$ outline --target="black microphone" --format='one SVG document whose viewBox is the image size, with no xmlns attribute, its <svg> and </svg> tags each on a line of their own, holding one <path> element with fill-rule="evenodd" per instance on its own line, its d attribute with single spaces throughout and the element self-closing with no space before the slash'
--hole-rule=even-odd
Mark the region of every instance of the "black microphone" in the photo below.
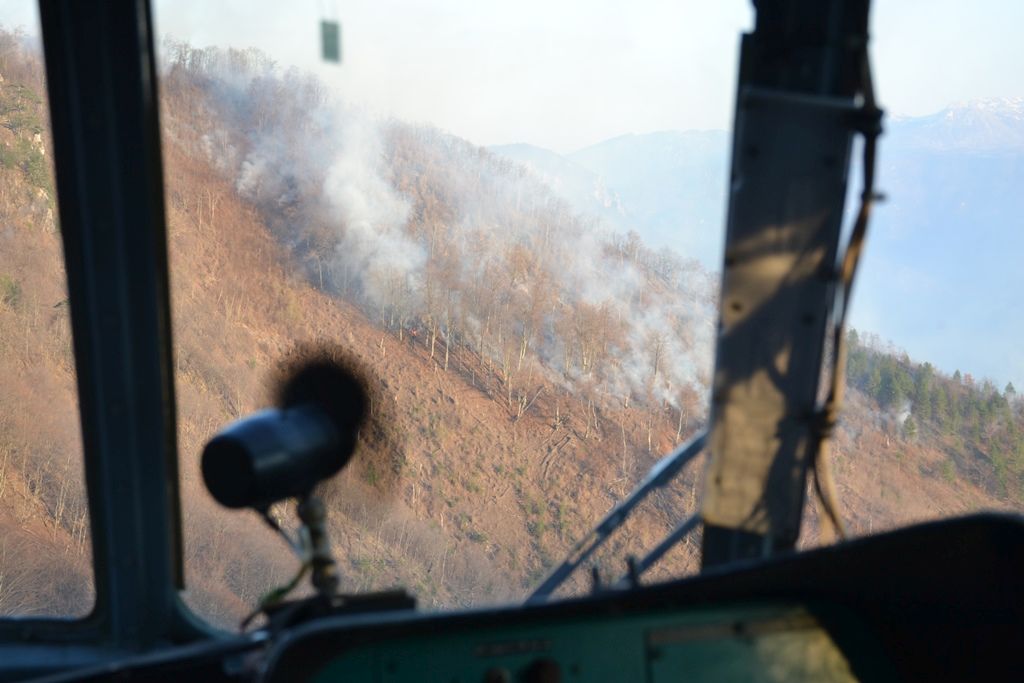
<svg viewBox="0 0 1024 683">
<path fill-rule="evenodd" d="M 232 508 L 249 507 L 264 509 L 276 501 L 291 497 L 308 495 L 319 482 L 336 474 L 350 461 L 355 449 L 359 428 L 364 418 L 368 401 L 364 383 L 353 370 L 329 359 L 316 359 L 302 364 L 284 383 L 279 394 L 279 408 L 266 409 L 229 425 L 206 444 L 202 457 L 202 472 L 207 489 L 220 504 Z"/>
</svg>

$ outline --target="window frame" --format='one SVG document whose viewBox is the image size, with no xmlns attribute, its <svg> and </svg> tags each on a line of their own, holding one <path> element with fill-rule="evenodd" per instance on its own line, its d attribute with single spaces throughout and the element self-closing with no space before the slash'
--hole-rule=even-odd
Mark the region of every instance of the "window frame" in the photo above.
<svg viewBox="0 0 1024 683">
<path fill-rule="evenodd" d="M 92 548 L 95 597 L 92 612 L 82 618 L 0 618 L 0 650 L 4 671 L 64 668 L 105 659 L 103 652 L 148 648 L 162 642 L 186 642 L 219 634 L 184 605 L 179 593 L 184 584 L 166 226 L 153 26 L 149 0 L 40 0 L 39 11 L 53 140 L 58 205 L 68 288 Z"/>
</svg>

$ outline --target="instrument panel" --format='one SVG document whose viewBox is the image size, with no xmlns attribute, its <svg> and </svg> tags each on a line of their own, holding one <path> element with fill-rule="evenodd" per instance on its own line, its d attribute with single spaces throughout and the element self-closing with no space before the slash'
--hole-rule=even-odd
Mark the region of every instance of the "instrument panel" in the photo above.
<svg viewBox="0 0 1024 683">
<path fill-rule="evenodd" d="M 270 648 L 260 676 L 267 681 L 437 681 L 467 683 L 478 681 L 799 681 L 978 680 L 980 672 L 998 672 L 992 679 L 1006 680 L 1006 672 L 1018 670 L 1017 655 L 1024 644 L 1024 524 L 1018 516 L 983 515 L 916 526 L 817 550 L 738 565 L 671 582 L 541 604 L 452 613 L 393 612 L 389 614 L 324 618 L 285 630 Z"/>
<path fill-rule="evenodd" d="M 817 681 L 843 683 L 857 680 L 845 656 L 816 618 L 802 607 L 765 606 L 598 618 L 577 618 L 550 624 L 504 626 L 499 623 L 487 628 L 467 628 L 381 641 L 346 651 L 343 642 L 335 643 L 339 653 L 310 674 L 310 680 L 319 683 L 347 681 L 375 681 L 397 683 L 409 681 L 483 682 L 614 681 L 650 681 L 654 683 L 685 680 L 718 681 Z"/>
<path fill-rule="evenodd" d="M 821 549 L 728 568 L 670 582 L 533 605 L 454 612 L 427 613 L 390 603 L 388 610 L 322 616 L 240 637 L 211 639 L 68 671 L 46 679 L 51 683 L 92 683 L 127 680 L 157 682 L 189 680 L 252 681 L 495 682 L 512 681 L 862 681 L 1018 680 L 1024 632 L 1024 519 L 1016 516 L 980 515 L 917 526 Z"/>
</svg>

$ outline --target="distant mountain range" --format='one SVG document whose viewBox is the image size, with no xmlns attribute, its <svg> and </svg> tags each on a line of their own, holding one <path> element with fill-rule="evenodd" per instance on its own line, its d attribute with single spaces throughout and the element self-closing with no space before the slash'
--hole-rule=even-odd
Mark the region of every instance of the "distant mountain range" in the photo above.
<svg viewBox="0 0 1024 683">
<path fill-rule="evenodd" d="M 929 116 L 888 118 L 879 153 L 879 187 L 889 198 L 876 209 L 854 303 L 854 324 L 889 339 L 918 358 L 931 361 L 949 372 L 957 369 L 1024 386 L 1024 353 L 1018 350 L 1024 334 L 1024 268 L 1024 97 L 961 102 Z M 669 247 L 719 270 L 724 231 L 730 135 L 725 131 L 666 131 L 648 134 L 620 136 L 566 155 L 526 145 L 495 147 L 492 151 L 528 166 L 579 211 L 598 215 L 616 230 L 636 230 L 649 244 Z M 859 191 L 860 174 L 852 175 L 851 192 Z"/>
<path fill-rule="evenodd" d="M 563 156 L 551 151 L 525 144 L 491 147 L 492 151 L 527 166 L 579 211 L 599 216 L 616 230 L 636 230 L 651 246 L 668 246 L 684 255 L 697 258 L 706 265 L 717 268 L 722 247 L 725 210 L 725 184 L 730 136 L 726 131 L 666 131 L 649 134 L 620 136 Z"/>
<path fill-rule="evenodd" d="M 941 151 L 960 151 L 997 153 L 1024 152 L 1024 97 L 979 100 L 957 103 L 935 114 L 919 117 L 895 117 L 890 123 L 892 135 L 886 142 L 894 146 Z"/>
<path fill-rule="evenodd" d="M 548 186 L 580 212 L 594 215 L 614 225 L 628 222 L 628 217 L 617 192 L 609 190 L 600 174 L 567 156 L 563 156 L 550 150 L 526 144 L 515 144 L 489 148 L 498 154 L 528 167 Z"/>
</svg>

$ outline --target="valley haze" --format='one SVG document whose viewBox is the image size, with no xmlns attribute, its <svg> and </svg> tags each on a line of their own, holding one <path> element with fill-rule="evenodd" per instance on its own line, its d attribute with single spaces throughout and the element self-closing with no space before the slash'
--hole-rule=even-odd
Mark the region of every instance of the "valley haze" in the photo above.
<svg viewBox="0 0 1024 683">
<path fill-rule="evenodd" d="M 1024 270 L 1019 267 L 1024 248 L 1024 97 L 1007 97 L 956 103 L 929 116 L 889 116 L 879 145 L 878 186 L 887 198 L 874 208 L 861 270 L 855 285 L 851 317 L 852 326 L 877 334 L 917 358 L 928 359 L 950 374 L 956 370 L 1024 387 L 1024 355 L 1018 342 L 1024 335 Z M 525 166 L 579 211 L 594 215 L 620 231 L 635 230 L 646 243 L 698 259 L 708 270 L 720 270 L 724 237 L 730 133 L 720 131 L 671 131 L 623 135 L 564 155 L 524 143 L 489 147 L 492 151 Z M 849 186 L 847 214 L 860 188 L 859 166 L 855 165 Z"/>
</svg>

